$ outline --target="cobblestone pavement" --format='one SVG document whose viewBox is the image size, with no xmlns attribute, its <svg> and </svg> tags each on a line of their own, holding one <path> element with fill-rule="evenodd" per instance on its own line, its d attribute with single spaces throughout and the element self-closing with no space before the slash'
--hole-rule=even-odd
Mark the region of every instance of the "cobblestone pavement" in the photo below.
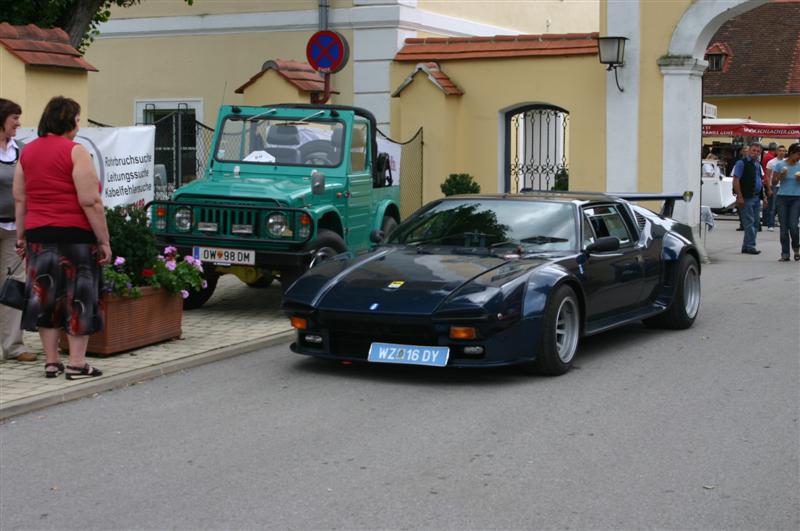
<svg viewBox="0 0 800 531">
<path fill-rule="evenodd" d="M 0 361 L 0 419 L 56 403 L 85 396 L 177 370 L 263 347 L 289 338 L 291 329 L 280 307 L 281 290 L 278 282 L 266 289 L 250 288 L 231 275 L 226 275 L 221 278 L 214 296 L 201 308 L 184 312 L 181 338 L 107 357 L 91 357 L 89 362 L 104 371 L 102 377 L 68 381 L 62 376 L 52 379 L 44 378 L 44 356 L 38 334 L 25 332 L 25 342 L 31 351 L 39 353 L 39 360 L 34 363 L 24 363 L 11 360 Z M 62 362 L 66 362 L 66 355 L 62 355 Z"/>
</svg>

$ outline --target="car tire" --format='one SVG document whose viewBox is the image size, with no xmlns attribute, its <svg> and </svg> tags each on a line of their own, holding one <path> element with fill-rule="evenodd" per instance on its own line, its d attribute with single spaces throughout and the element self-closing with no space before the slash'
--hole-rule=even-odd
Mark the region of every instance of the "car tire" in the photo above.
<svg viewBox="0 0 800 531">
<path fill-rule="evenodd" d="M 264 289 L 270 287 L 274 281 L 274 277 L 268 275 L 264 275 L 254 282 L 246 283 L 248 287 L 256 289 Z"/>
<path fill-rule="evenodd" d="M 569 371 L 572 366 L 579 342 L 581 330 L 581 320 L 579 300 L 574 290 L 570 286 L 560 285 L 552 294 L 543 314 L 541 333 L 536 349 L 536 359 L 527 368 L 536 373 L 553 376 L 561 375 Z"/>
<path fill-rule="evenodd" d="M 199 308 L 207 302 L 213 294 L 217 284 L 219 276 L 216 272 L 204 271 L 203 276 L 207 283 L 207 287 L 198 291 L 190 290 L 187 298 L 183 299 L 183 306 L 184 310 L 189 310 Z"/>
<path fill-rule="evenodd" d="M 347 250 L 346 244 L 340 235 L 328 229 L 320 229 L 315 239 L 307 243 L 303 250 L 314 250 L 314 256 L 308 267 L 310 268 L 322 261 L 341 253 Z M 281 274 L 281 286 L 284 293 L 296 279 L 308 270 L 308 268 L 293 268 L 285 270 Z"/>
<path fill-rule="evenodd" d="M 699 311 L 700 299 L 701 292 L 699 267 L 695 258 L 687 254 L 681 257 L 678 267 L 675 294 L 672 302 L 667 310 L 655 316 L 643 320 L 645 325 L 652 328 L 685 329 L 691 327 Z"/>
<path fill-rule="evenodd" d="M 384 241 L 386 241 L 391 233 L 391 232 L 395 230 L 398 225 L 397 221 L 393 217 L 389 216 L 384 216 L 382 223 L 381 230 L 384 235 Z"/>
</svg>

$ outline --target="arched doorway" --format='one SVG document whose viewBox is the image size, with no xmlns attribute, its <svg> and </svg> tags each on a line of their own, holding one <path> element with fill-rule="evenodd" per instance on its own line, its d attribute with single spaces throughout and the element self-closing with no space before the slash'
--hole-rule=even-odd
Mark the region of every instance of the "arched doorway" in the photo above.
<svg viewBox="0 0 800 531">
<path fill-rule="evenodd" d="M 702 77 L 708 65 L 704 58 L 705 51 L 716 31 L 728 20 L 738 15 L 765 4 L 768 0 L 711 0 L 702 2 L 694 2 L 687 8 L 671 36 L 668 53 L 658 61 L 663 78 L 663 145 L 662 182 L 663 190 L 669 192 L 689 190 L 694 191 L 694 199 L 689 203 L 676 205 L 675 216 L 695 228 L 699 227 L 700 171 L 698 159 L 702 143 L 701 131 Z"/>
<path fill-rule="evenodd" d="M 505 133 L 504 137 L 505 153 L 504 191 L 510 193 L 518 192 L 524 189 L 539 190 L 568 190 L 568 162 L 567 141 L 569 121 L 569 112 L 557 106 L 545 104 L 528 104 L 505 111 Z"/>
</svg>

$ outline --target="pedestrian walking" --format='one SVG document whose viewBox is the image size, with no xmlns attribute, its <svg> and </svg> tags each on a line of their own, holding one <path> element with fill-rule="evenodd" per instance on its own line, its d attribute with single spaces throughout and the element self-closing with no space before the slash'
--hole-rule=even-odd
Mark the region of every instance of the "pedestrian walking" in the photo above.
<svg viewBox="0 0 800 531">
<path fill-rule="evenodd" d="M 767 231 L 774 231 L 776 210 L 776 202 L 777 192 L 779 188 L 779 184 L 772 185 L 772 175 L 776 164 L 785 158 L 786 152 L 785 146 L 781 145 L 775 149 L 775 156 L 767 163 L 764 182 L 770 184 L 770 192 L 767 198 L 767 204 L 763 214 L 763 224 L 767 226 Z"/>
<path fill-rule="evenodd" d="M 760 162 L 761 146 L 758 142 L 754 142 L 749 147 L 747 156 L 737 162 L 733 171 L 733 189 L 736 196 L 736 204 L 741 214 L 741 220 L 744 233 L 741 253 L 756 255 L 761 253 L 756 247 L 756 240 L 762 197 L 764 191 L 763 178 L 763 172 Z"/>
<path fill-rule="evenodd" d="M 73 141 L 79 129 L 80 105 L 73 100 L 59 96 L 51 99 L 45 108 L 38 126 L 38 138 L 29 143 L 22 152 L 13 183 L 17 229 L 17 253 L 27 258 L 26 301 L 22 316 L 22 325 L 25 330 L 38 330 L 46 356 L 45 377 L 52 378 L 65 371 L 66 379 L 101 376 L 102 372 L 86 363 L 85 356 L 89 335 L 102 329 L 104 316 L 100 302 L 103 264 L 109 263 L 111 256 L 108 232 L 98 179 L 88 150 Z M 58 346 L 61 330 L 66 331 L 69 348 L 69 359 L 66 369 L 59 359 Z"/>
<path fill-rule="evenodd" d="M 776 202 L 780 224 L 781 261 L 787 262 L 790 258 L 790 243 L 794 254 L 794 261 L 800 261 L 800 236 L 798 226 L 800 222 L 800 143 L 795 143 L 789 147 L 786 158 L 775 165 L 772 175 L 772 182 L 779 185 Z"/>
<path fill-rule="evenodd" d="M 0 98 L 0 285 L 4 283 L 9 273 L 17 280 L 24 281 L 25 273 L 21 258 L 17 255 L 15 247 L 16 239 L 16 231 L 14 205 L 12 190 L 13 177 L 22 146 L 15 141 L 16 132 L 20 125 L 21 107 L 11 100 Z M 36 362 L 37 354 L 31 351 L 24 345 L 21 324 L 22 311 L 0 304 L 0 353 L 3 359 L 13 359 L 24 362 Z"/>
</svg>

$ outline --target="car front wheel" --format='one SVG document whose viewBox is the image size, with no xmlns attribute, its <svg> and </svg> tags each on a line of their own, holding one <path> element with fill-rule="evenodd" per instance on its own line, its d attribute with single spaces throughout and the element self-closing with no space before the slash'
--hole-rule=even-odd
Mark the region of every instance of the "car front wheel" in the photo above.
<svg viewBox="0 0 800 531">
<path fill-rule="evenodd" d="M 534 361 L 528 368 L 537 373 L 556 376 L 566 373 L 572 366 L 579 342 L 581 326 L 580 307 L 577 296 L 571 287 L 562 285 L 554 291 L 545 309 L 542 322 L 541 334 L 536 346 L 536 357 Z"/>
<path fill-rule="evenodd" d="M 317 238 L 306 245 L 306 249 L 314 251 L 312 259 L 309 265 L 309 268 L 313 267 L 336 255 L 346 251 L 347 247 L 341 236 L 330 230 L 324 229 L 320 229 L 317 235 Z M 284 292 L 290 287 L 293 282 L 307 270 L 306 268 L 293 268 L 288 270 L 283 271 L 281 275 L 281 287 Z"/>
</svg>

